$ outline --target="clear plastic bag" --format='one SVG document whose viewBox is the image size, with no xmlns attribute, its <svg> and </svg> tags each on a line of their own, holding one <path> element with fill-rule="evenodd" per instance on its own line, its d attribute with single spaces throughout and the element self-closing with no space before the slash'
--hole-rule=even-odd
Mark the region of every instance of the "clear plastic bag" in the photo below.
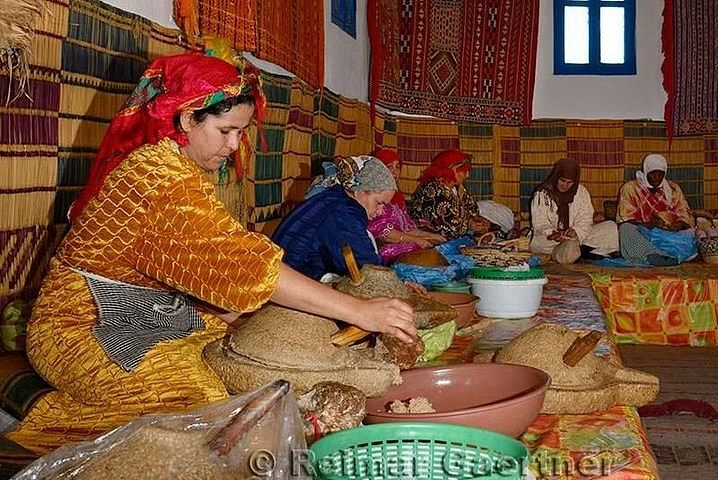
<svg viewBox="0 0 718 480">
<path fill-rule="evenodd" d="M 15 476 L 15 480 L 46 479 L 109 479 L 113 480 L 168 479 L 230 479 L 243 478 L 284 479 L 288 478 L 309 479 L 308 468 L 309 461 L 298 408 L 289 383 L 281 380 L 258 390 L 213 403 L 203 408 L 182 414 L 147 415 L 134 420 L 103 435 L 94 440 L 66 445 L 39 459 Z"/>
</svg>

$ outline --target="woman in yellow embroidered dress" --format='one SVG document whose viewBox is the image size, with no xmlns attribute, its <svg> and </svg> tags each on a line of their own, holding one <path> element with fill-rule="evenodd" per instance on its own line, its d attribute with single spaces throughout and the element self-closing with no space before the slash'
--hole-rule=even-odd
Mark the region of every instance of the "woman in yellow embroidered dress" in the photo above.
<svg viewBox="0 0 718 480">
<path fill-rule="evenodd" d="M 41 398 L 16 430 L 7 437 L 41 454 L 66 442 L 87 439 L 145 413 L 179 411 L 226 397 L 226 388 L 202 358 L 203 346 L 225 334 L 227 323 L 240 313 L 256 310 L 268 301 L 352 323 L 366 330 L 389 332 L 409 343 L 416 334 L 411 307 L 394 299 L 360 300 L 342 294 L 309 279 L 281 263 L 283 251 L 263 235 L 246 231 L 218 201 L 202 170 L 216 170 L 238 148 L 253 117 L 261 121 L 265 103 L 256 69 L 239 73 L 231 63 L 199 54 L 188 54 L 155 59 L 105 135 L 86 188 L 70 210 L 72 227 L 51 263 L 28 327 L 27 346 L 29 358 L 39 373 L 57 389 Z M 187 300 L 189 296 L 229 313 L 219 316 Z"/>
</svg>

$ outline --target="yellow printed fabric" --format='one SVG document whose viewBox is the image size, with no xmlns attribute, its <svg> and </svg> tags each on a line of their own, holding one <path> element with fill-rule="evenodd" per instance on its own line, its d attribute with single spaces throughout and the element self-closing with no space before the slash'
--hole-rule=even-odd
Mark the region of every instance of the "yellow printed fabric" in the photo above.
<svg viewBox="0 0 718 480">
<path fill-rule="evenodd" d="M 213 186 L 204 177 L 195 163 L 181 155 L 175 143 L 165 139 L 157 145 L 142 147 L 132 154 L 109 176 L 103 189 L 79 217 L 54 258 L 34 308 L 27 335 L 28 355 L 35 369 L 57 389 L 41 398 L 17 430 L 8 434 L 9 438 L 41 454 L 66 442 L 82 440 L 100 434 L 145 413 L 181 411 L 223 398 L 227 393 L 223 384 L 201 357 L 206 344 L 225 335 L 226 324 L 213 315 L 200 310 L 207 327 L 183 339 L 161 342 L 148 352 L 135 370 L 126 372 L 110 360 L 91 333 L 97 319 L 97 310 L 84 277 L 72 269 L 82 270 L 130 284 L 165 290 L 178 290 L 203 301 L 230 311 L 253 311 L 268 301 L 276 287 L 282 250 L 262 235 L 248 232 L 232 218 L 213 194 Z"/>
</svg>

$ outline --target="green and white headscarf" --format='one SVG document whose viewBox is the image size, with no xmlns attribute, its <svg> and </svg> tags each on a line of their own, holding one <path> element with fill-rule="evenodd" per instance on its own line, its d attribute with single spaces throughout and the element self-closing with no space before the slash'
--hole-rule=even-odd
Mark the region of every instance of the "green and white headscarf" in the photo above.
<svg viewBox="0 0 718 480">
<path fill-rule="evenodd" d="M 348 191 L 392 191 L 397 189 L 396 181 L 387 167 L 377 158 L 367 155 L 363 156 L 354 156 L 338 159 L 333 162 L 322 163 L 325 173 L 314 180 L 304 198 L 309 198 L 327 189 L 340 184 Z"/>
</svg>

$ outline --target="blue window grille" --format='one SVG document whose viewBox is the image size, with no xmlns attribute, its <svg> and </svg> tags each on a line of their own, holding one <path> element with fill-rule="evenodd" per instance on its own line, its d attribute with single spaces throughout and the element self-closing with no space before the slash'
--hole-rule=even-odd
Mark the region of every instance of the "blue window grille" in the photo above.
<svg viewBox="0 0 718 480">
<path fill-rule="evenodd" d="M 635 0 L 554 0 L 554 75 L 636 75 L 635 35 Z"/>
</svg>

